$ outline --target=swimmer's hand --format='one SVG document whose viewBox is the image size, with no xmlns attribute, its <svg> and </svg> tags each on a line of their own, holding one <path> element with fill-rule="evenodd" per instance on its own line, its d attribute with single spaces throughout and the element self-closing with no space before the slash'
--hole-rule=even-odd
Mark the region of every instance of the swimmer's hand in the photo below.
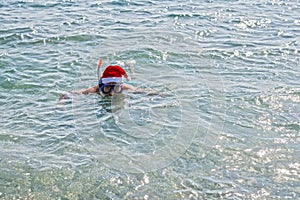
<svg viewBox="0 0 300 200">
<path fill-rule="evenodd" d="M 66 94 L 61 94 L 59 100 L 60 101 L 67 99 L 70 99 L 70 97 L 68 93 L 64 93 Z"/>
<path fill-rule="evenodd" d="M 70 99 L 72 98 L 69 96 L 69 93 L 63 93 L 65 94 L 61 94 L 59 98 L 59 102 L 57 104 L 57 109 L 62 110 L 62 111 L 65 110 L 64 103 L 65 105 L 65 100 Z"/>
</svg>

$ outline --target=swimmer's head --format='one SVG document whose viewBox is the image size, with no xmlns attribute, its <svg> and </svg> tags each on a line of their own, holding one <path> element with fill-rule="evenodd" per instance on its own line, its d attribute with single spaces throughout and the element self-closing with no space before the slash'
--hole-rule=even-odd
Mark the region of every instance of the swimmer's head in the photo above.
<svg viewBox="0 0 300 200">
<path fill-rule="evenodd" d="M 128 82 L 130 79 L 126 72 L 122 67 L 118 66 L 108 66 L 104 71 L 99 81 L 99 90 L 105 95 L 121 94 L 123 90 L 122 81 L 122 77 L 126 78 Z"/>
</svg>

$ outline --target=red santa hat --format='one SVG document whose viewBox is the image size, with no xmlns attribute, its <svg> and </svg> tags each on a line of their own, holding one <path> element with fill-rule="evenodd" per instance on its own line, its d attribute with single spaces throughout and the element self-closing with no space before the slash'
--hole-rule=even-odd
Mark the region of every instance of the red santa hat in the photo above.
<svg viewBox="0 0 300 200">
<path fill-rule="evenodd" d="M 126 72 L 122 67 L 118 66 L 108 66 L 104 71 L 101 77 L 101 79 L 102 83 L 107 84 L 105 83 L 114 82 L 118 83 L 122 82 L 122 77 L 126 78 L 128 82 L 130 79 Z"/>
</svg>

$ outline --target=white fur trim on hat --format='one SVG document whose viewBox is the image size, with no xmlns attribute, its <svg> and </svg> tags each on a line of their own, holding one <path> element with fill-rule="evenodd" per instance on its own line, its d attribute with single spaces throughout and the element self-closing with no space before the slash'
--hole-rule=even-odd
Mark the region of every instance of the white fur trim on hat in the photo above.
<svg viewBox="0 0 300 200">
<path fill-rule="evenodd" d="M 101 80 L 103 84 L 106 84 L 111 82 L 120 83 L 122 82 L 122 78 L 120 77 L 112 77 L 108 78 L 102 78 Z"/>
</svg>

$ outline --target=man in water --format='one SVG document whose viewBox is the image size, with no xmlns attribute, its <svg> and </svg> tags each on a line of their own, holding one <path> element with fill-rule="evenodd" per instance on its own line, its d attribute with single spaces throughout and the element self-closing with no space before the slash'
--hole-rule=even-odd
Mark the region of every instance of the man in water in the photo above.
<svg viewBox="0 0 300 200">
<path fill-rule="evenodd" d="M 96 93 L 100 94 L 104 96 L 110 96 L 115 95 L 122 94 L 123 90 L 132 90 L 136 93 L 147 92 L 147 91 L 139 88 L 134 87 L 130 85 L 123 83 L 122 78 L 124 77 L 128 81 L 130 81 L 130 78 L 122 67 L 115 65 L 117 66 L 108 66 L 103 73 L 99 81 L 99 84 L 95 86 L 89 88 L 85 90 L 80 91 L 76 91 L 65 94 L 60 95 L 60 100 L 67 99 L 69 98 L 68 94 L 85 94 Z M 154 95 L 153 91 L 148 91 L 149 92 L 151 92 L 147 94 L 149 94 L 153 93 Z"/>
</svg>

